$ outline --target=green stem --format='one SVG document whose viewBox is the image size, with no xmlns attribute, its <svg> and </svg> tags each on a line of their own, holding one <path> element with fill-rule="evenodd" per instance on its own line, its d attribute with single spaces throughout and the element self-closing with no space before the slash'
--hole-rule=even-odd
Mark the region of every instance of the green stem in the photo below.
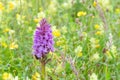
<svg viewBox="0 0 120 80">
<path fill-rule="evenodd" d="M 45 67 L 45 61 L 43 59 L 41 62 L 41 80 L 46 80 L 46 76 Z"/>
</svg>

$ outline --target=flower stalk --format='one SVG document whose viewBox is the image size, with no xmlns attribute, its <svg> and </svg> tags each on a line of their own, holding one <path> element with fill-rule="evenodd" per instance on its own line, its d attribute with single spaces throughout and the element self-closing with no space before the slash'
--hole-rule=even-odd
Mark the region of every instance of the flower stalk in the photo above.
<svg viewBox="0 0 120 80">
<path fill-rule="evenodd" d="M 41 65 L 41 80 L 46 80 L 46 75 L 45 64 L 45 60 L 43 59 L 40 61 Z"/>
</svg>

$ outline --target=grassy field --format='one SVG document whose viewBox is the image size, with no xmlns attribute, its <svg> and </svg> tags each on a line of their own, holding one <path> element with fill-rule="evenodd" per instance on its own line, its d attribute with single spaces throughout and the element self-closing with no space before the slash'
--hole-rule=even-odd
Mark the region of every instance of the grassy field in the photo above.
<svg viewBox="0 0 120 80">
<path fill-rule="evenodd" d="M 33 49 L 32 50 L 34 33 L 42 18 L 46 18 L 51 25 L 52 31 L 54 38 L 54 45 L 55 51 L 48 54 L 47 57 L 51 59 L 46 66 L 47 80 L 120 80 L 120 0 L 63 0 L 0 0 L 0 80 L 41 80 L 40 77 L 41 73 L 40 62 L 32 55 Z"/>
</svg>

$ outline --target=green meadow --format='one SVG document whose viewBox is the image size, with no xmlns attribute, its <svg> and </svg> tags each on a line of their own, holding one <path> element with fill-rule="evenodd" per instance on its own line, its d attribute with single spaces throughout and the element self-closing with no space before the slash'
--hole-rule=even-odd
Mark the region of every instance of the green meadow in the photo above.
<svg viewBox="0 0 120 80">
<path fill-rule="evenodd" d="M 53 36 L 54 40 L 54 52 L 49 52 L 46 56 L 49 60 L 45 67 L 46 73 L 46 80 L 120 80 L 120 0 L 0 0 L 0 80 L 41 80 L 41 64 L 39 60 L 33 55 L 33 47 L 34 33 L 36 29 L 40 24 L 40 22 L 44 17 L 51 26 Z"/>
</svg>

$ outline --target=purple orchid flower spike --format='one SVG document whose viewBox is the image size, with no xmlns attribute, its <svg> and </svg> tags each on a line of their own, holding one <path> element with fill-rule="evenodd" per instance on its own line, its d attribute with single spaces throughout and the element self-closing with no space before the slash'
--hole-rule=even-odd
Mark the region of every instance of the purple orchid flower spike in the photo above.
<svg viewBox="0 0 120 80">
<path fill-rule="evenodd" d="M 53 48 L 54 44 L 53 37 L 52 33 L 51 26 L 46 20 L 47 19 L 42 19 L 39 26 L 37 27 L 35 33 L 34 34 L 34 38 L 33 51 L 33 55 L 38 59 L 42 58 L 43 57 L 51 51 L 52 53 L 54 50 L 54 46 Z"/>
</svg>

